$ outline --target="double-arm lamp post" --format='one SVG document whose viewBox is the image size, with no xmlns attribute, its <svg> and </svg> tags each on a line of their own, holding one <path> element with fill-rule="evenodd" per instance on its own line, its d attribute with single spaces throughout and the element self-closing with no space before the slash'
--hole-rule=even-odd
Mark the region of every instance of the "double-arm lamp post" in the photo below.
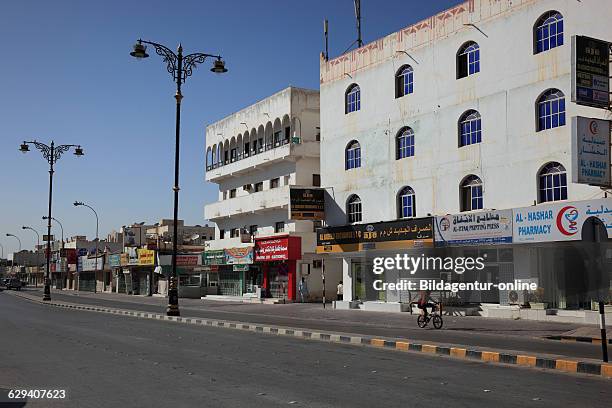
<svg viewBox="0 0 612 408">
<path fill-rule="evenodd" d="M 36 141 L 24 142 L 20 145 L 20 151 L 24 153 L 29 152 L 29 144 L 35 146 L 42 154 L 49 164 L 49 186 L 47 230 L 46 266 L 46 270 L 44 282 L 44 288 L 43 301 L 51 301 L 50 290 L 50 267 L 51 245 L 51 230 L 52 208 L 52 191 L 53 183 L 54 165 L 60 158 L 62 154 L 70 150 L 70 148 L 74 148 L 74 154 L 81 157 L 84 153 L 80 145 L 58 145 L 57 147 L 53 141 L 48 145 Z"/>
<path fill-rule="evenodd" d="M 89 208 L 94 214 L 96 218 L 96 235 L 95 258 L 95 263 L 94 282 L 95 280 L 94 287 L 94 293 L 98 292 L 97 291 L 97 282 L 98 260 L 99 238 L 98 234 L 99 224 L 99 220 L 97 212 L 90 206 L 82 202 L 76 201 L 73 204 L 75 207 L 82 206 Z M 102 278 L 103 288 L 103 292 L 105 289 L 105 284 L 104 273 Z"/>
<path fill-rule="evenodd" d="M 215 73 L 222 73 L 227 72 L 225 64 L 220 55 L 216 55 L 201 53 L 193 53 L 184 56 L 182 45 L 178 45 L 177 54 L 170 49 L 160 44 L 139 39 L 137 43 L 133 46 L 133 51 L 129 54 L 136 58 L 148 58 L 145 43 L 154 47 L 157 54 L 161 56 L 167 65 L 167 70 L 171 75 L 177 87 L 175 96 L 176 102 L 175 154 L 174 195 L 172 270 L 169 281 L 168 296 L 168 304 L 166 312 L 168 316 L 180 316 L 178 301 L 177 274 L 176 265 L 178 239 L 178 208 L 179 186 L 179 158 L 180 136 L 180 124 L 181 102 L 183 96 L 181 92 L 181 86 L 199 64 L 204 62 L 206 58 L 215 58 L 211 71 Z"/>
</svg>

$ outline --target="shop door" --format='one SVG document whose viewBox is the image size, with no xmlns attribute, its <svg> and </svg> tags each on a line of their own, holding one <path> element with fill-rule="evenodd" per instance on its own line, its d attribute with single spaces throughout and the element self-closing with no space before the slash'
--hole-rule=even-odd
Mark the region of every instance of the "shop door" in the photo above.
<svg viewBox="0 0 612 408">
<path fill-rule="evenodd" d="M 273 298 L 283 298 L 283 299 L 287 297 L 288 279 L 288 265 L 285 263 L 275 265 L 271 265 L 269 269 L 269 274 L 270 296 Z"/>
</svg>

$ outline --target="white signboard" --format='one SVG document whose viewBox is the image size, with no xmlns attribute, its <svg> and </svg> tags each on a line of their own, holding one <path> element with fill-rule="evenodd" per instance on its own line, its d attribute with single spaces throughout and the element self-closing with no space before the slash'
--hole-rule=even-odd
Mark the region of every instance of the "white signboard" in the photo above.
<svg viewBox="0 0 612 408">
<path fill-rule="evenodd" d="M 481 244 L 499 244 L 512 242 L 512 210 L 503 210 L 501 211 L 487 211 L 441 216 L 436 217 L 435 236 L 435 240 L 436 246 L 455 246 Z"/>
<path fill-rule="evenodd" d="M 581 117 L 572 117 L 572 158 L 573 162 L 572 171 L 572 181 L 576 183 L 587 184 L 601 186 L 611 186 L 610 157 L 610 122 L 605 120 Z"/>
<path fill-rule="evenodd" d="M 514 209 L 513 228 L 513 243 L 547 242 L 558 241 L 581 240 L 582 225 L 588 217 L 596 217 L 600 219 L 607 229 L 608 237 L 612 237 L 612 198 L 605 199 L 549 204 Z"/>
<path fill-rule="evenodd" d="M 103 270 L 103 264 L 104 260 L 103 256 L 97 257 L 97 265 L 96 262 L 96 258 L 89 258 L 86 256 L 81 256 L 78 261 L 79 271 L 90 271 Z"/>
</svg>

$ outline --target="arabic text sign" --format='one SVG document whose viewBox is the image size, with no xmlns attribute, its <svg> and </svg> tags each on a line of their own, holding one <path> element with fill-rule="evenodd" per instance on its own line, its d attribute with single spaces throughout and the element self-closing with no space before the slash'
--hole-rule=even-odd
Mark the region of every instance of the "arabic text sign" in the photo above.
<svg viewBox="0 0 612 408">
<path fill-rule="evenodd" d="M 603 199 L 575 202 L 567 202 L 514 209 L 513 214 L 513 242 L 517 243 L 580 240 L 583 224 L 588 217 L 598 217 L 607 228 L 608 237 L 612 237 L 612 198 Z"/>
<path fill-rule="evenodd" d="M 369 224 L 346 225 L 335 227 L 330 227 L 317 229 L 317 253 L 342 252 L 349 252 L 379 249 L 397 249 L 411 247 L 433 242 L 433 232 L 432 217 L 373 223 Z"/>
<path fill-rule="evenodd" d="M 253 263 L 253 247 L 243 247 L 239 248 L 228 248 L 224 250 L 225 260 L 225 264 L 230 265 L 241 264 L 241 265 Z"/>
<path fill-rule="evenodd" d="M 138 265 L 154 265 L 155 263 L 155 252 L 154 250 L 144 249 L 138 249 L 137 253 L 138 255 Z"/>
<path fill-rule="evenodd" d="M 325 215 L 324 211 L 325 203 L 325 191 L 322 189 L 308 189 L 290 188 L 290 218 L 294 220 L 325 220 Z"/>
<path fill-rule="evenodd" d="M 435 240 L 437 246 L 452 246 L 482 244 L 491 244 L 512 243 L 512 210 L 503 210 L 501 211 L 487 211 L 464 214 L 459 214 L 436 217 Z"/>
<path fill-rule="evenodd" d="M 611 181 L 610 176 L 610 122 L 605 120 L 581 117 L 574 117 L 572 120 L 572 157 L 573 161 L 572 172 L 572 181 L 576 183 L 588 184 L 602 186 L 609 186 Z"/>
<path fill-rule="evenodd" d="M 256 239 L 255 243 L 254 254 L 256 261 L 294 260 L 301 259 L 301 238 L 296 236 L 290 236 L 286 237 Z"/>
<path fill-rule="evenodd" d="M 607 109 L 610 105 L 609 94 L 609 43 L 605 41 L 600 40 L 583 36 L 573 36 L 572 41 L 572 101 L 580 104 Z"/>
</svg>

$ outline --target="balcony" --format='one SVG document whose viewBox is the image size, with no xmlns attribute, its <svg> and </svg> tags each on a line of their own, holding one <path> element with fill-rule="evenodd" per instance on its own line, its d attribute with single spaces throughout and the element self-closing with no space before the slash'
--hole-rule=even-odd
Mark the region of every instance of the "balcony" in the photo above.
<svg viewBox="0 0 612 408">
<path fill-rule="evenodd" d="M 238 215 L 265 211 L 273 209 L 277 209 L 285 207 L 288 212 L 289 200 L 289 185 L 277 188 L 251 193 L 247 195 L 216 202 L 205 205 L 205 218 L 211 220 L 222 218 L 228 218 Z"/>
<path fill-rule="evenodd" d="M 285 159 L 291 155 L 291 144 L 289 139 L 282 139 L 259 146 L 256 151 L 239 152 L 236 148 L 227 153 L 229 154 L 227 161 L 206 165 L 206 181 L 221 180 L 228 177 L 241 175 L 246 173 L 257 167 L 264 167 Z"/>
</svg>

